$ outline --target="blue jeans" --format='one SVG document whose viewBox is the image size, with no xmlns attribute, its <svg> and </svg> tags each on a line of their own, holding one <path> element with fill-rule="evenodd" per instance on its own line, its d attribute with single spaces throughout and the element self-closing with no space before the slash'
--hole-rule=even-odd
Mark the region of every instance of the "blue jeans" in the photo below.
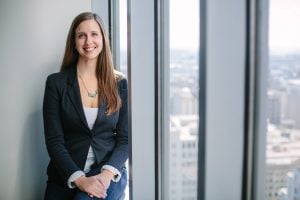
<svg viewBox="0 0 300 200">
<path fill-rule="evenodd" d="M 72 189 L 65 187 L 62 186 L 53 182 L 48 182 L 45 194 L 44 200 L 102 200 L 104 199 L 93 197 L 94 198 L 89 197 L 86 193 L 83 192 L 78 189 Z M 122 167 L 122 169 L 121 174 L 122 174 L 121 178 L 117 183 L 112 181 L 107 191 L 107 196 L 104 200 L 124 200 L 125 196 L 125 190 L 127 183 L 127 171 L 126 167 Z M 93 175 L 98 172 L 94 171 L 90 173 L 92 174 L 87 174 L 87 176 L 92 175 Z"/>
<path fill-rule="evenodd" d="M 122 173 L 121 179 L 117 182 L 111 182 L 111 183 L 107 191 L 107 197 L 104 199 L 107 200 L 124 200 L 125 198 L 125 190 L 127 183 L 127 171 L 125 167 L 123 167 L 122 170 L 121 175 Z M 102 200 L 102 199 L 94 197 L 93 198 L 88 196 L 87 194 L 81 191 L 78 191 L 73 199 L 74 200 Z"/>
</svg>

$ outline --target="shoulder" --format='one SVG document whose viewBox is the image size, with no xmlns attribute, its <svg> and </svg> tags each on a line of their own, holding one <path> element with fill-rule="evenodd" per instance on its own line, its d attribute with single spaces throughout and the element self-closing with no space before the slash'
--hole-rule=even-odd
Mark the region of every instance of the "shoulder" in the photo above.
<svg viewBox="0 0 300 200">
<path fill-rule="evenodd" d="M 127 81 L 126 77 L 123 73 L 116 70 L 114 70 L 115 77 L 118 85 L 120 89 L 127 89 Z"/>
<path fill-rule="evenodd" d="M 122 80 L 122 79 L 126 79 L 126 77 L 122 72 L 115 70 L 114 69 L 114 74 L 117 81 L 118 82 Z"/>
<path fill-rule="evenodd" d="M 65 71 L 53 73 L 48 75 L 46 81 L 47 84 L 64 85 L 62 84 L 67 82 L 68 74 L 70 73 L 69 70 L 67 71 Z"/>
<path fill-rule="evenodd" d="M 57 73 L 53 73 L 48 75 L 46 80 L 52 82 L 53 81 L 57 81 L 61 79 L 62 79 L 62 72 L 55 72 Z"/>
</svg>

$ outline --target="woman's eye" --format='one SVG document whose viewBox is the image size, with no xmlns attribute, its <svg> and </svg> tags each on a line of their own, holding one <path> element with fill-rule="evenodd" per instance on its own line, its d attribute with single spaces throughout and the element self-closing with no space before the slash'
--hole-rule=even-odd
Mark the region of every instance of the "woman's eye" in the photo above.
<svg viewBox="0 0 300 200">
<path fill-rule="evenodd" d="M 98 33 L 92 33 L 93 36 L 98 36 Z"/>
<path fill-rule="evenodd" d="M 82 34 L 80 34 L 77 36 L 79 39 L 84 37 L 84 35 Z"/>
</svg>

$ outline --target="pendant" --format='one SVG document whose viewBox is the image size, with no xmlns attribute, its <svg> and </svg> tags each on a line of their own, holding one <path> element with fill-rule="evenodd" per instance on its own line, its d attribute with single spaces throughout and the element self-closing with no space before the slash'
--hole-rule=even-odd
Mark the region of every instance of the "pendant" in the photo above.
<svg viewBox="0 0 300 200">
<path fill-rule="evenodd" d="M 97 96 L 98 92 L 99 91 L 96 91 L 93 93 L 88 92 L 88 97 L 93 98 L 95 98 Z"/>
</svg>

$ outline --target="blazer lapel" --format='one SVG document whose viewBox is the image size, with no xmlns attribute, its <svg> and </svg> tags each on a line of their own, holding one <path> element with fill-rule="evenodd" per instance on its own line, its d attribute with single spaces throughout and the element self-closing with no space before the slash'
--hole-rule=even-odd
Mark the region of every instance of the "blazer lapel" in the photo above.
<svg viewBox="0 0 300 200">
<path fill-rule="evenodd" d="M 99 107 L 97 117 L 96 119 L 93 127 L 92 130 L 100 123 L 101 119 L 105 113 L 106 108 L 106 104 L 101 101 L 99 105 Z"/>
<path fill-rule="evenodd" d="M 70 73 L 68 79 L 68 90 L 67 92 L 69 97 L 77 112 L 81 120 L 86 127 L 87 128 L 89 129 L 89 127 L 86 120 L 81 99 L 79 86 L 76 72 L 75 67 L 73 67 L 70 71 Z"/>
</svg>

